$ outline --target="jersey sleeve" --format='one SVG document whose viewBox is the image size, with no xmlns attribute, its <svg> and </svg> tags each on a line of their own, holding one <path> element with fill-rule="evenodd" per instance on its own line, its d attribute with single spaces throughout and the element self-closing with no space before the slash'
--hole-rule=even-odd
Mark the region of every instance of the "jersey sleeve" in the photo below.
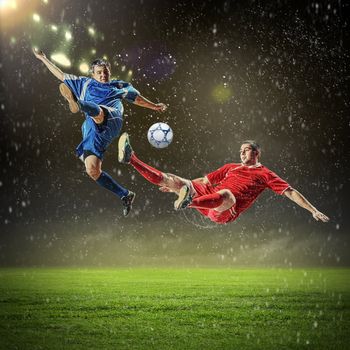
<svg viewBox="0 0 350 350">
<path fill-rule="evenodd" d="M 129 102 L 133 103 L 140 94 L 140 92 L 131 85 L 133 84 L 124 81 L 118 80 L 114 81 L 113 80 L 113 85 L 116 85 L 117 88 L 121 90 L 121 97 Z"/>
<path fill-rule="evenodd" d="M 232 164 L 225 164 L 225 165 L 216 170 L 215 171 L 208 174 L 206 176 L 212 185 L 220 183 L 225 177 L 227 173 L 232 166 Z"/>
<path fill-rule="evenodd" d="M 286 181 L 282 179 L 277 175 L 273 172 L 271 170 L 268 175 L 267 186 L 269 188 L 275 192 L 277 194 L 278 194 L 282 195 L 287 189 L 292 188 Z"/>
<path fill-rule="evenodd" d="M 81 76 L 81 77 L 76 76 L 71 74 L 66 74 L 65 72 L 64 77 L 64 82 L 71 90 L 77 98 L 80 98 L 80 96 L 82 92 L 84 84 L 89 78 Z"/>
</svg>

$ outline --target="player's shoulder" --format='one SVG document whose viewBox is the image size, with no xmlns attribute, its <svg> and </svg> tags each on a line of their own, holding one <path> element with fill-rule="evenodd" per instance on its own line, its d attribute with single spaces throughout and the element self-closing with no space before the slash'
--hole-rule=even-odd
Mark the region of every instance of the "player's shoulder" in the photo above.
<svg viewBox="0 0 350 350">
<path fill-rule="evenodd" d="M 89 79 L 91 79 L 91 78 L 84 76 L 77 76 L 73 74 L 64 73 L 64 80 L 80 80 L 85 81 Z"/>
<path fill-rule="evenodd" d="M 266 173 L 272 173 L 272 171 L 264 165 L 260 163 L 258 165 L 254 166 L 254 169 L 259 172 Z"/>
<path fill-rule="evenodd" d="M 129 86 L 131 84 L 127 82 L 122 80 L 117 79 L 113 79 L 110 81 L 110 85 L 111 85 L 119 89 L 121 89 Z"/>
<path fill-rule="evenodd" d="M 279 177 L 275 172 L 265 166 L 262 165 L 260 168 L 260 174 L 268 179 L 270 179 L 274 178 Z"/>
<path fill-rule="evenodd" d="M 221 168 L 222 170 L 226 172 L 226 171 L 229 172 L 234 170 L 240 167 L 242 165 L 238 163 L 228 163 L 224 164 Z"/>
</svg>

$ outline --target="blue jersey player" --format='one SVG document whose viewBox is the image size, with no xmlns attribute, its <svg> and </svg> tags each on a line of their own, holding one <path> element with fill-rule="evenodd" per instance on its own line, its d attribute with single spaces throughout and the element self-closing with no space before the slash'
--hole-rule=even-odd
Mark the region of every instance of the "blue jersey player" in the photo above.
<svg viewBox="0 0 350 350">
<path fill-rule="evenodd" d="M 123 107 L 122 100 L 126 100 L 140 106 L 162 112 L 166 110 L 167 106 L 162 103 L 153 103 L 142 96 L 131 84 L 121 80 L 110 80 L 111 73 L 109 62 L 103 59 L 98 59 L 92 62 L 90 69 L 91 77 L 79 77 L 69 74 L 64 73 L 48 59 L 42 51 L 34 50 L 35 56 L 44 63 L 50 72 L 62 82 L 59 87 L 61 93 L 68 102 L 70 111 L 74 114 L 81 110 L 85 115 L 85 120 L 82 126 L 82 131 L 83 139 L 76 149 L 77 155 L 85 164 L 87 174 L 100 185 L 116 194 L 122 200 L 124 217 L 129 214 L 135 194 L 122 186 L 112 178 L 109 174 L 102 170 L 102 162 L 104 153 L 113 140 L 118 136 L 122 128 L 123 114 Z"/>
</svg>

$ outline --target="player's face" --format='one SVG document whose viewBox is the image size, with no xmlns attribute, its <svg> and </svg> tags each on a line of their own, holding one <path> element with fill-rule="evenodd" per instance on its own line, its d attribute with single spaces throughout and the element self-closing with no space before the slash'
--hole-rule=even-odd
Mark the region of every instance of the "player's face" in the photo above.
<svg viewBox="0 0 350 350">
<path fill-rule="evenodd" d="M 95 66 L 92 75 L 93 78 L 99 82 L 104 83 L 105 83 L 109 82 L 111 73 L 108 67 L 104 65 L 100 66 Z"/>
<path fill-rule="evenodd" d="M 254 165 L 257 163 L 258 153 L 251 148 L 253 147 L 249 144 L 242 144 L 241 148 L 240 149 L 240 157 L 243 165 Z"/>
</svg>

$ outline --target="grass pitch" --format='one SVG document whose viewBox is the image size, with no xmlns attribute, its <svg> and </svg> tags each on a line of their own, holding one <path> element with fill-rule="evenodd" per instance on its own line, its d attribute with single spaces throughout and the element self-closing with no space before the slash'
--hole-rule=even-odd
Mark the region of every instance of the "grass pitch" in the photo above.
<svg viewBox="0 0 350 350">
<path fill-rule="evenodd" d="M 350 349 L 350 269 L 166 269 L 157 269 L 0 269 L 0 349 L 201 349 Z"/>
</svg>

